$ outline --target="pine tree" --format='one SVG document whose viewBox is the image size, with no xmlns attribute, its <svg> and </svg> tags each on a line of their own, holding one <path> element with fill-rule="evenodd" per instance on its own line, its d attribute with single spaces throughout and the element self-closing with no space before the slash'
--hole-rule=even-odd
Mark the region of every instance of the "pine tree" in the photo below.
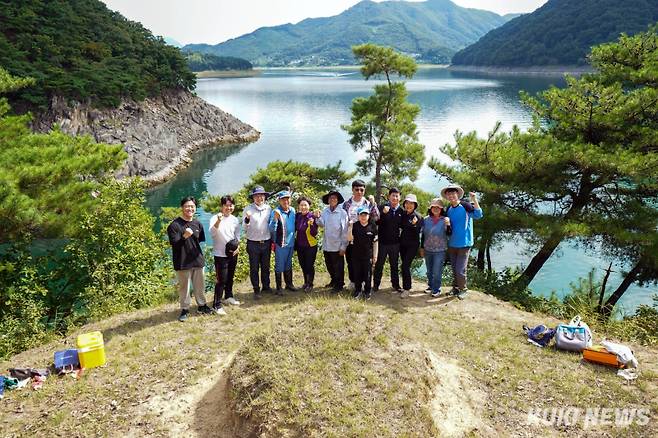
<svg viewBox="0 0 658 438">
<path fill-rule="evenodd" d="M 383 185 L 398 185 L 406 178 L 413 181 L 417 178 L 418 172 L 424 161 L 424 146 L 418 142 L 418 135 L 415 120 L 420 110 L 419 106 L 407 102 L 408 94 L 404 82 L 393 82 L 392 76 L 412 78 L 416 71 L 416 65 L 413 59 L 398 53 L 392 49 L 370 44 L 366 44 L 352 47 L 355 56 L 362 64 L 361 73 L 367 80 L 374 76 L 383 76 L 386 80 L 386 84 L 374 86 L 374 94 L 366 98 L 362 97 L 355 98 L 352 103 L 352 110 L 351 124 L 341 126 L 350 135 L 350 142 L 355 151 L 363 149 L 367 156 L 356 164 L 360 174 L 373 176 L 376 199 L 380 199 Z"/>
<path fill-rule="evenodd" d="M 605 253 L 619 261 L 631 261 L 633 267 L 605 307 L 608 313 L 631 283 L 658 279 L 658 254 L 656 250 L 658 178 L 658 30 L 654 26 L 648 32 L 631 37 L 622 36 L 619 41 L 594 48 L 590 58 L 596 72 L 579 78 L 567 78 L 567 86 L 561 89 L 554 87 L 534 98 L 524 94 L 521 99 L 535 114 L 534 126 L 525 133 L 516 128 L 508 133 L 496 132 L 487 139 L 479 139 L 475 133 L 456 135 L 456 144 L 443 146 L 442 151 L 460 164 L 452 168 L 432 160 L 430 166 L 450 179 L 495 194 L 501 207 L 519 217 L 540 247 L 515 284 L 521 288 L 526 288 L 561 242 L 572 237 L 591 248 L 602 242 Z"/>
<path fill-rule="evenodd" d="M 98 144 L 90 137 L 70 137 L 57 130 L 47 134 L 33 134 L 29 128 L 30 115 L 17 116 L 9 115 L 10 108 L 6 98 L 0 98 L 0 242 L 12 241 L 28 236 L 58 236 L 69 235 L 76 230 L 76 219 L 95 202 L 94 192 L 98 187 L 98 179 L 117 170 L 127 156 L 121 145 Z M 33 84 L 33 80 L 15 78 L 0 67 L 0 94 L 5 94 Z"/>
</svg>

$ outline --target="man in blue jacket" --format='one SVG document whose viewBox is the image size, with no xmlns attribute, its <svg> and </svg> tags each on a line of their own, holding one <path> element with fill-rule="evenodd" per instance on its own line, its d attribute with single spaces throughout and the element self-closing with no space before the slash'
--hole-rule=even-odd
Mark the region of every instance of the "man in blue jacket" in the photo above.
<svg viewBox="0 0 658 438">
<path fill-rule="evenodd" d="M 469 195 L 472 205 L 461 200 L 464 195 L 464 190 L 460 186 L 452 184 L 445 188 L 441 191 L 441 196 L 446 199 L 449 203 L 446 214 L 450 221 L 452 232 L 448 244 L 448 255 L 452 267 L 453 275 L 453 287 L 451 293 L 460 299 L 464 298 L 467 292 L 466 278 L 468 260 L 471 247 L 473 246 L 473 220 L 483 218 L 483 213 L 480 207 L 476 196 L 474 192 L 470 192 Z"/>
</svg>

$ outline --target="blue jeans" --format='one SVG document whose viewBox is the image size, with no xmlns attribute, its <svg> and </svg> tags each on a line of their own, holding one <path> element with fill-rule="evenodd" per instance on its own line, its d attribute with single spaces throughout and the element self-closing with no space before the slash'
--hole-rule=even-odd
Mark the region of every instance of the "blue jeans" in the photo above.
<svg viewBox="0 0 658 438">
<path fill-rule="evenodd" d="M 442 279 L 442 273 L 446 255 L 446 251 L 434 252 L 429 252 L 425 251 L 425 260 L 427 271 L 428 282 L 433 294 L 434 293 L 440 291 Z"/>
<path fill-rule="evenodd" d="M 294 248 L 294 246 L 279 247 L 281 246 L 275 244 L 275 272 L 279 273 L 281 272 L 292 271 L 292 263 Z"/>
</svg>

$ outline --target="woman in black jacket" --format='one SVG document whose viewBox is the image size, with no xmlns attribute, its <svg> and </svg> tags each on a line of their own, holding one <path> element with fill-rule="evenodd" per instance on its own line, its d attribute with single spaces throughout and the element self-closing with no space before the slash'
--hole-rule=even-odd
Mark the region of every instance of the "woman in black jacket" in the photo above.
<svg viewBox="0 0 658 438">
<path fill-rule="evenodd" d="M 416 210 L 418 206 L 417 197 L 413 194 L 409 194 L 405 196 L 403 204 L 404 212 L 401 219 L 400 247 L 402 283 L 403 291 L 400 298 L 407 298 L 412 285 L 411 266 L 414 259 L 418 253 L 420 245 L 420 239 L 423 221 L 422 217 Z"/>
</svg>

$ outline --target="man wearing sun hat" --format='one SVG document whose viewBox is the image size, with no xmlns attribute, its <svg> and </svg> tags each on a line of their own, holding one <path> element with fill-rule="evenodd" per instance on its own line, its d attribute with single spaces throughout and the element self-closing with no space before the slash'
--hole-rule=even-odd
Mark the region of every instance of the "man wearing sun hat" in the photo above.
<svg viewBox="0 0 658 438">
<path fill-rule="evenodd" d="M 296 215 L 295 209 L 290 205 L 291 197 L 291 193 L 287 190 L 282 190 L 276 195 L 280 205 L 273 210 L 270 217 L 269 226 L 275 246 L 275 269 L 276 295 L 283 295 L 281 276 L 284 278 L 287 290 L 294 291 L 298 290 L 293 286 L 293 280 L 292 263 L 294 248 L 295 219 Z"/>
<path fill-rule="evenodd" d="M 269 222 L 272 210 L 270 206 L 265 201 L 270 194 L 261 186 L 255 186 L 251 191 L 249 195 L 253 202 L 243 210 L 243 230 L 246 230 L 246 234 L 247 242 L 246 249 L 249 256 L 250 276 L 250 280 L 255 294 L 255 298 L 259 299 L 261 295 L 261 291 L 266 292 L 271 291 L 270 284 L 271 233 L 270 235 Z M 262 285 L 262 290 L 259 283 L 259 271 Z"/>
<path fill-rule="evenodd" d="M 449 204 L 447 208 L 446 214 L 450 221 L 452 232 L 448 242 L 448 254 L 453 272 L 453 287 L 451 293 L 461 299 L 463 299 L 467 292 L 467 267 L 470 250 L 473 245 L 473 220 L 483 218 L 483 213 L 480 207 L 475 193 L 470 191 L 469 195 L 472 205 L 470 203 L 461 201 L 464 194 L 464 189 L 454 183 L 441 190 L 441 196 L 447 200 Z"/>
</svg>

